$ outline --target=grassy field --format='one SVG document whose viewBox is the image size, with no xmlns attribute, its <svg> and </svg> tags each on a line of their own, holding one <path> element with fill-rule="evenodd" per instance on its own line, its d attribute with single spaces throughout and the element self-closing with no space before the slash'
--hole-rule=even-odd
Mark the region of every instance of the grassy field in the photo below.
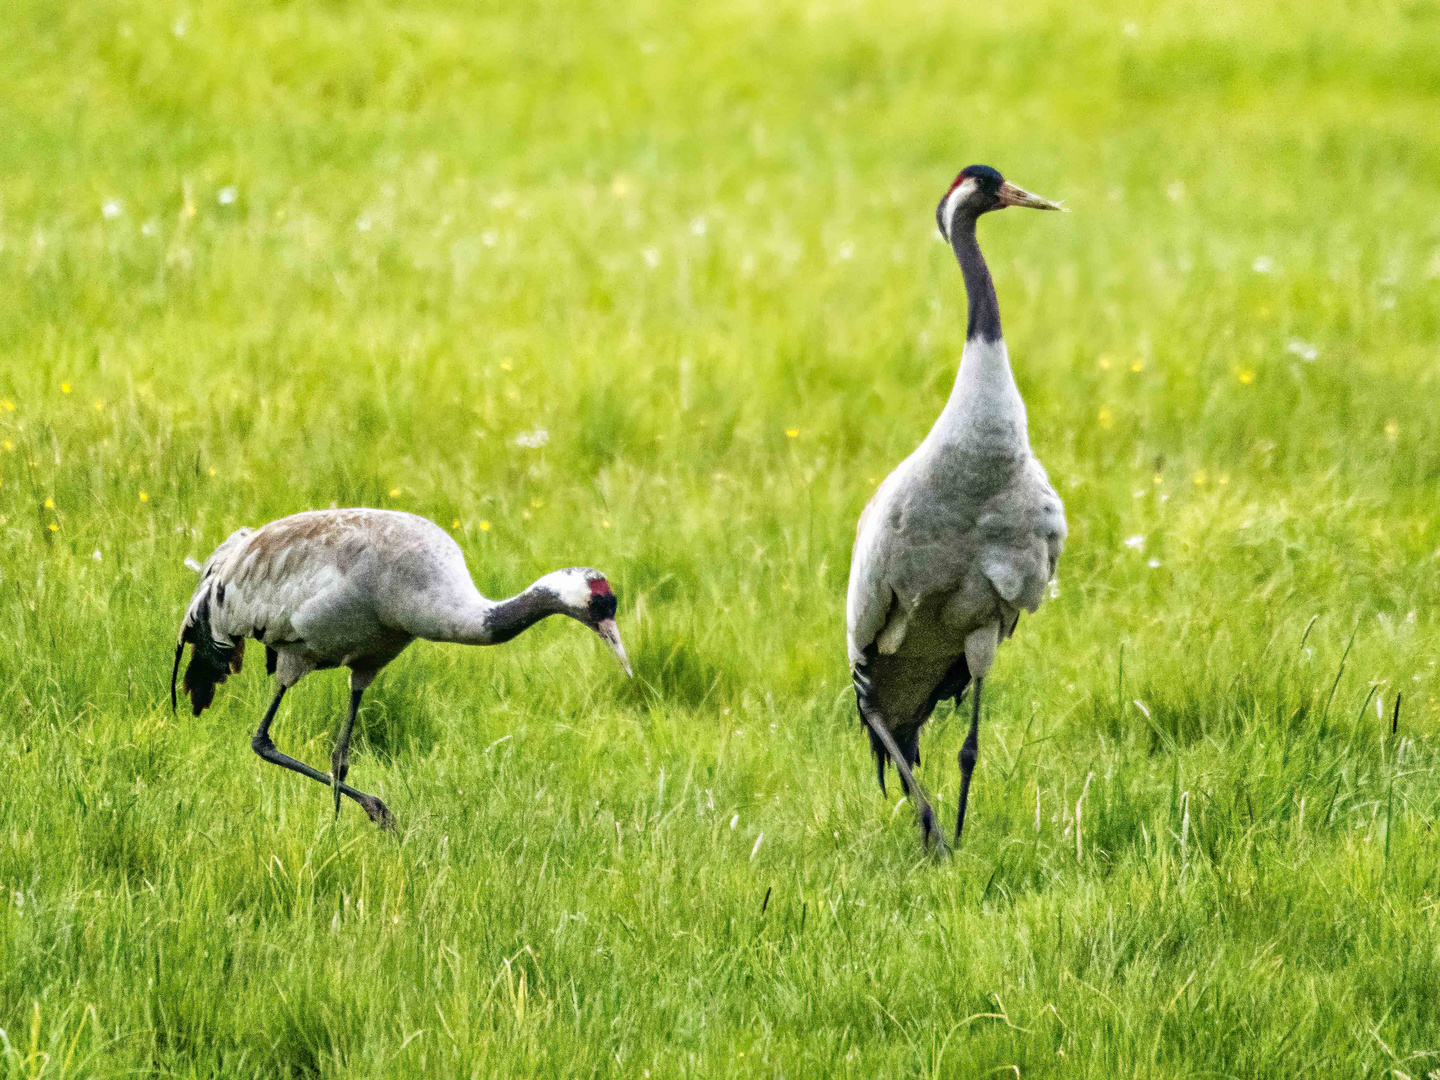
<svg viewBox="0 0 1440 1080">
<path fill-rule="evenodd" d="M 1440 1067 L 1440 514 L 1440 3 L 1434 0 L 952 5 L 831 3 L 160 4 L 18 0 L 0 55 L 0 1076 L 934 1077 L 1435 1076 Z M 908 807 L 877 792 L 844 667 L 843 598 L 854 520 L 875 483 L 921 438 L 950 389 L 964 332 L 964 289 L 932 215 L 955 171 L 982 161 L 1075 212 L 995 215 L 981 224 L 1036 449 L 1066 502 L 1072 534 L 1050 602 L 1005 646 L 993 671 L 965 846 L 946 864 L 922 856 Z M 170 650 L 199 559 L 234 527 L 335 503 L 411 509 L 453 529 L 484 592 L 507 595 L 557 565 L 594 564 L 613 578 L 637 678 L 628 683 L 593 635 L 555 619 L 500 649 L 416 645 L 366 696 L 351 780 L 382 795 L 401 821 L 393 835 L 249 751 L 270 687 L 256 658 L 199 720 L 168 710 Z M 274 734 L 281 748 L 323 766 L 347 695 L 337 673 L 308 678 L 287 700 Z M 925 781 L 953 811 L 964 723 L 943 708 L 922 743 Z"/>
</svg>

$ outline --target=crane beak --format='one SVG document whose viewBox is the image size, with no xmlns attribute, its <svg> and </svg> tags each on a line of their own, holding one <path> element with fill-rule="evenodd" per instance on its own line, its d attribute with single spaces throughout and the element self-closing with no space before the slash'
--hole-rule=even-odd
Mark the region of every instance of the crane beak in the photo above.
<svg viewBox="0 0 1440 1080">
<path fill-rule="evenodd" d="M 1068 212 L 1067 208 L 1061 205 L 1034 194 L 1006 181 L 1001 186 L 999 193 L 999 198 L 1002 205 L 1008 207 L 1021 207 L 1055 211 Z"/>
<path fill-rule="evenodd" d="M 594 627 L 597 633 L 618 658 L 627 675 L 633 678 L 633 673 L 618 631 L 617 623 L 612 617 L 601 621 Z"/>
</svg>

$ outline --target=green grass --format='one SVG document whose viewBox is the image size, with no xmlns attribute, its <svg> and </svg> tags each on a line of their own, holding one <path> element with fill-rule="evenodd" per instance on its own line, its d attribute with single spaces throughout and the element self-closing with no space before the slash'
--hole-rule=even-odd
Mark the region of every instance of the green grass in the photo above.
<svg viewBox="0 0 1440 1080">
<path fill-rule="evenodd" d="M 19 0 L 0 57 L 0 939 L 0 1076 L 337 1076 L 1433 1076 L 1440 1067 L 1440 687 L 1440 409 L 1440 3 L 1402 2 L 886 4 L 156 4 Z M 1066 502 L 1071 531 L 1054 598 L 1005 646 L 992 674 L 967 840 L 948 864 L 923 858 L 908 808 L 878 793 L 844 669 L 843 598 L 854 521 L 874 483 L 919 440 L 949 391 L 964 331 L 963 287 L 932 214 L 955 170 L 977 160 L 1074 209 L 1070 216 L 1007 213 L 982 224 L 1035 446 Z M 400 507 L 452 526 L 484 591 L 505 595 L 557 565 L 595 564 L 615 581 L 638 679 L 627 684 L 598 641 L 555 620 L 494 651 L 418 644 L 366 696 L 351 777 L 399 815 L 399 832 L 380 835 L 353 805 L 333 824 L 326 790 L 258 761 L 247 742 L 271 691 L 256 656 L 201 719 L 170 716 L 166 684 L 175 629 L 195 579 L 184 567 L 236 527 L 332 503 Z M 280 747 L 323 766 L 346 699 L 342 676 L 314 675 L 289 696 L 275 732 Z M 963 724 L 943 709 L 923 741 L 924 779 L 953 813 Z"/>
</svg>

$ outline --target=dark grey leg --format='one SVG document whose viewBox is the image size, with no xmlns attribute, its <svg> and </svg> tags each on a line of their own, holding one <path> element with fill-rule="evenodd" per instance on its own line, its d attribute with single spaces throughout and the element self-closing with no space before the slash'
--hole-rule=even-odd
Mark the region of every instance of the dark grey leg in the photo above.
<svg viewBox="0 0 1440 1080">
<path fill-rule="evenodd" d="M 332 753 L 332 769 L 331 776 L 333 778 L 335 815 L 338 819 L 341 796 L 341 786 L 348 772 L 348 749 L 352 731 L 363 692 L 363 688 L 352 688 L 348 715 L 341 729 Z"/>
<path fill-rule="evenodd" d="M 922 845 L 928 849 L 932 841 L 937 854 L 948 854 L 948 849 L 928 799 L 912 773 L 904 754 L 883 722 L 866 717 L 866 723 L 885 749 L 894 763 L 900 776 L 903 789 L 917 811 L 922 832 Z"/>
<path fill-rule="evenodd" d="M 252 740 L 252 749 L 266 761 L 290 770 L 332 787 L 331 777 L 293 758 L 278 751 L 267 733 L 287 688 L 281 685 L 276 694 Z M 380 799 L 341 783 L 336 785 L 340 793 L 356 801 L 377 824 L 388 827 L 393 824 L 393 817 Z"/>
<path fill-rule="evenodd" d="M 971 723 L 968 734 L 959 753 L 959 763 L 961 771 L 961 784 L 955 834 L 956 845 L 958 845 L 963 827 L 972 774 L 978 755 L 978 729 L 980 720 L 981 694 L 983 679 L 977 678 L 974 683 Z"/>
</svg>

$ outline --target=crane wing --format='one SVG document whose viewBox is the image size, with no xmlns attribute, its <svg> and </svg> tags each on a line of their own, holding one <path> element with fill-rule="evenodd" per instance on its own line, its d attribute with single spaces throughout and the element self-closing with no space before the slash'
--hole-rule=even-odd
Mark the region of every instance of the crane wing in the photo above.
<svg viewBox="0 0 1440 1080">
<path fill-rule="evenodd" d="M 336 564 L 336 550 L 330 545 L 303 542 L 303 537 L 289 535 L 293 530 L 275 527 L 293 520 L 286 519 L 258 531 L 240 528 L 220 544 L 205 563 L 178 633 L 172 679 L 172 709 L 178 702 L 175 683 L 184 646 L 189 643 L 193 651 L 182 682 L 197 715 L 213 701 L 214 687 L 241 668 L 245 639 L 254 638 L 270 645 L 294 642 L 299 638 L 294 621 L 307 601 L 324 592 L 342 576 Z"/>
<path fill-rule="evenodd" d="M 881 503 L 884 485 L 868 502 L 860 515 L 852 557 L 847 597 L 847 654 L 852 667 L 863 663 L 867 651 L 883 632 L 895 605 L 896 595 L 885 577 L 885 560 L 878 541 L 883 534 L 878 525 L 881 515 L 876 507 Z"/>
</svg>

